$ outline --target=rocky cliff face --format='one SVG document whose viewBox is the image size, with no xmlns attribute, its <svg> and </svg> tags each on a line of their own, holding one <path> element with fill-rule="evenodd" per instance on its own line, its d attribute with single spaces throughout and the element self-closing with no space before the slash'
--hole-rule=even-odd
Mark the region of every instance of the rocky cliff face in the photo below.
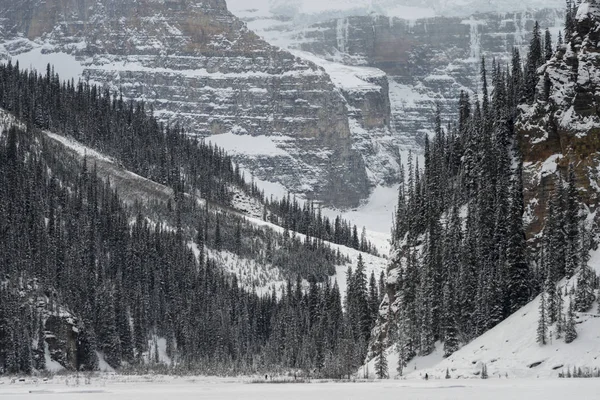
<svg viewBox="0 0 600 400">
<path fill-rule="evenodd" d="M 404 1 L 394 1 L 394 7 L 384 1 L 364 2 L 352 2 L 352 7 L 333 2 L 313 10 L 304 2 L 296 2 L 294 7 L 275 7 L 273 3 L 251 6 L 240 0 L 232 0 L 231 4 L 235 13 L 245 20 L 250 28 L 270 42 L 289 49 L 297 49 L 300 57 L 325 60 L 320 63 L 329 65 L 326 71 L 332 76 L 343 67 L 330 68 L 335 65 L 374 69 L 387 78 L 387 82 L 381 85 L 378 93 L 352 93 L 344 88 L 344 82 L 334 81 L 351 106 L 366 98 L 370 100 L 356 107 L 357 115 L 350 115 L 350 126 L 355 145 L 366 161 L 373 183 L 393 183 L 398 175 L 398 156 L 408 151 L 421 152 L 423 136 L 431 131 L 436 105 L 440 105 L 445 120 L 454 120 L 460 90 L 475 93 L 479 90 L 480 57 L 485 55 L 490 64 L 493 57 L 502 64 L 508 62 L 513 46 L 526 50 L 535 19 L 551 29 L 555 39 L 563 23 L 562 3 L 545 3 L 550 8 L 536 11 L 529 9 L 533 4 L 518 6 L 512 2 L 481 2 L 461 7 L 443 7 L 435 2 L 424 2 L 414 7 Z M 385 121 L 388 126 L 384 128 L 354 122 L 367 122 L 375 109 L 378 122 Z M 477 13 L 478 10 L 489 11 L 490 5 L 503 12 Z M 382 105 L 389 103 L 389 113 L 385 119 Z M 382 100 L 380 92 L 388 92 L 387 99 Z"/>
<path fill-rule="evenodd" d="M 395 183 L 401 158 L 410 150 L 419 152 L 423 135 L 431 131 L 435 103 L 440 104 L 446 116 L 454 116 L 460 90 L 477 91 L 480 54 L 505 60 L 513 45 L 526 44 L 535 18 L 544 26 L 561 26 L 563 16 L 556 11 L 479 14 L 409 20 L 360 12 L 357 17 L 331 18 L 335 13 L 324 13 L 317 20 L 289 15 L 290 7 L 274 7 L 281 15 L 268 15 L 272 24 L 258 18 L 262 10 L 238 13 L 268 41 L 290 49 L 292 53 L 267 44 L 228 11 L 223 0 L 50 0 L 0 1 L 0 17 L 4 22 L 1 32 L 0 58 L 19 58 L 26 67 L 32 64 L 42 70 L 51 61 L 63 77 L 82 77 L 122 92 L 125 97 L 152 102 L 155 114 L 167 123 L 182 123 L 190 134 L 215 138 L 215 142 L 233 152 L 237 160 L 260 179 L 281 183 L 289 190 L 342 207 L 356 207 L 374 185 Z M 402 15 L 407 5 L 403 2 L 393 15 Z M 358 8 L 347 9 L 342 15 L 352 15 Z M 239 135 L 257 140 L 238 141 Z M 380 12 L 390 9 L 381 2 Z"/>
<path fill-rule="evenodd" d="M 4 58 L 33 54 L 48 55 L 59 53 L 69 57 L 51 59 L 60 75 L 69 76 L 68 66 L 85 78 L 122 92 L 125 97 L 153 103 L 154 113 L 167 123 L 181 123 L 191 134 L 203 137 L 231 132 L 253 136 L 264 135 L 287 139 L 278 142 L 289 156 L 284 164 L 275 157 L 249 158 L 241 154 L 236 157 L 260 178 L 279 182 L 292 191 L 307 193 L 322 200 L 344 206 L 355 206 L 368 192 L 368 179 L 362 158 L 352 145 L 347 102 L 321 68 L 268 44 L 249 31 L 241 21 L 228 12 L 224 0 L 152 0 L 126 1 L 104 0 L 31 0 L 16 2 L 0 0 L 0 17 L 5 22 L 1 33 L 4 43 Z M 313 149 L 320 149 L 317 157 Z"/>
<path fill-rule="evenodd" d="M 517 127 L 524 163 L 525 200 L 527 206 L 529 227 L 528 232 L 531 238 L 543 228 L 548 201 L 554 190 L 559 175 L 565 177 L 570 163 L 574 166 L 579 194 L 593 216 L 600 202 L 599 170 L 600 160 L 600 6 L 594 2 L 586 2 L 580 6 L 577 15 L 577 28 L 570 43 L 562 47 L 548 63 L 539 69 L 539 80 L 537 99 L 532 106 L 523 106 Z"/>
<path fill-rule="evenodd" d="M 291 34 L 291 43 L 306 51 L 349 64 L 368 65 L 384 71 L 390 79 L 390 95 L 392 102 L 392 124 L 397 131 L 417 139 L 430 130 L 435 102 L 440 104 L 448 120 L 455 116 L 459 91 L 478 92 L 480 56 L 486 56 L 489 62 L 494 58 L 502 64 L 508 62 L 513 46 L 524 49 L 529 40 L 534 22 L 539 21 L 542 27 L 551 27 L 555 32 L 562 23 L 562 12 L 550 8 L 534 12 L 524 12 L 477 14 L 466 17 L 437 17 L 410 21 L 392 17 L 374 16 L 351 17 L 318 23 L 302 31 Z"/>
</svg>

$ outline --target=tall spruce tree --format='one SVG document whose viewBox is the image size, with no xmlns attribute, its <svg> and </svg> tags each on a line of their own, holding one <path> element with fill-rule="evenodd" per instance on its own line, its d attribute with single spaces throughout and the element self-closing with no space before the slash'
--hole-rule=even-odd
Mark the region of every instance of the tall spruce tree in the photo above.
<svg viewBox="0 0 600 400">
<path fill-rule="evenodd" d="M 388 365 L 385 347 L 382 341 L 377 341 L 375 347 L 376 354 L 375 365 L 375 370 L 376 374 L 379 379 L 389 379 Z"/>
<path fill-rule="evenodd" d="M 517 171 L 515 172 L 511 190 L 511 202 L 509 212 L 509 234 L 507 253 L 507 266 L 508 282 L 506 294 L 509 306 L 509 311 L 513 313 L 528 302 L 531 295 L 531 291 L 530 282 L 531 276 L 528 264 L 526 258 L 526 250 L 525 235 L 523 227 L 523 203 L 522 163 L 519 161 Z"/>
<path fill-rule="evenodd" d="M 577 333 L 575 323 L 575 319 L 574 302 L 572 296 L 569 296 L 569 303 L 565 326 L 565 343 L 569 344 L 573 342 L 577 337 Z"/>
<path fill-rule="evenodd" d="M 544 57 L 543 53 L 541 33 L 539 23 L 536 21 L 534 25 L 532 36 L 529 47 L 529 51 L 525 68 L 525 78 L 523 90 L 523 100 L 529 104 L 533 103 L 536 97 L 537 75 L 537 70 L 542 63 Z"/>
<path fill-rule="evenodd" d="M 536 338 L 536 342 L 542 345 L 546 345 L 547 341 L 548 331 L 548 320 L 546 312 L 546 294 L 542 293 L 540 296 L 539 312 L 537 332 Z"/>
</svg>

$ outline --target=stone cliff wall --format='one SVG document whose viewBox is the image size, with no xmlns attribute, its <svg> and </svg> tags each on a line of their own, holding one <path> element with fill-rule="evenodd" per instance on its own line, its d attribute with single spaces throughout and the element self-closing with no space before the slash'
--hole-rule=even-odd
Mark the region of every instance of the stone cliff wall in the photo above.
<svg viewBox="0 0 600 400">
<path fill-rule="evenodd" d="M 537 99 L 532 106 L 522 106 L 517 128 L 519 141 L 524 161 L 525 200 L 528 212 L 528 237 L 533 237 L 543 229 L 547 208 L 547 204 L 553 193 L 559 175 L 566 179 L 569 164 L 573 165 L 580 197 L 591 213 L 595 212 L 600 202 L 599 170 L 600 160 L 600 5 L 584 3 L 577 14 L 577 29 L 571 42 L 562 47 L 549 62 L 538 70 L 540 80 L 537 90 Z M 548 99 L 544 93 L 548 85 Z"/>
<path fill-rule="evenodd" d="M 476 14 L 468 18 L 450 17 L 439 17 L 412 21 L 378 16 L 350 17 L 316 24 L 297 33 L 293 41 L 303 50 L 350 64 L 367 65 L 381 69 L 389 75 L 392 101 L 392 125 L 400 134 L 419 139 L 425 133 L 431 130 L 435 104 L 439 104 L 446 120 L 454 119 L 460 90 L 476 93 L 480 87 L 479 79 L 480 57 L 485 56 L 490 64 L 494 58 L 502 64 L 508 63 L 513 47 L 519 48 L 525 52 L 534 23 L 537 19 L 543 28 L 549 27 L 556 34 L 563 21 L 562 12 L 548 9 L 533 13 L 523 12 L 500 14 Z"/>
<path fill-rule="evenodd" d="M 41 46 L 44 52 L 63 52 L 75 57 L 82 66 L 84 78 L 123 93 L 126 98 L 146 101 L 154 105 L 155 115 L 165 122 L 182 124 L 191 134 L 203 137 L 232 131 L 239 134 L 286 137 L 285 147 L 292 160 L 283 163 L 275 157 L 253 158 L 238 154 L 235 159 L 247 167 L 259 178 L 279 182 L 292 191 L 306 193 L 310 196 L 340 206 L 355 206 L 369 193 L 369 181 L 359 153 L 353 148 L 350 133 L 347 102 L 322 68 L 266 43 L 246 28 L 245 24 L 228 12 L 224 0 L 126 0 L 29 0 L 18 2 L 0 0 L 0 16 L 5 22 L 5 27 L 0 33 L 9 57 Z M 315 148 L 320 150 L 320 158 L 308 153 Z M 56 65 L 56 70 L 61 73 L 61 65 Z M 374 119 L 366 123 L 378 124 Z"/>
</svg>

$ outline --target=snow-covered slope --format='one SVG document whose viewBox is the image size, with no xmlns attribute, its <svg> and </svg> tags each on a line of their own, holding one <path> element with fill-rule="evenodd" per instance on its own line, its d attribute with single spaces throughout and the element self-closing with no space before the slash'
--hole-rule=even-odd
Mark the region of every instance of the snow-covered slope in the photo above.
<svg viewBox="0 0 600 400">
<path fill-rule="evenodd" d="M 568 345 L 563 339 L 555 339 L 554 325 L 550 329 L 550 342 L 543 346 L 536 342 L 536 332 L 538 324 L 540 296 L 494 328 L 462 348 L 448 358 L 427 371 L 430 375 L 443 377 L 447 368 L 451 371 L 451 375 L 457 377 L 473 377 L 480 373 L 482 364 L 486 364 L 490 376 L 529 377 L 556 377 L 559 373 L 575 367 L 594 369 L 600 367 L 600 315 L 597 301 L 588 313 L 577 313 L 576 318 L 577 339 Z M 564 293 L 576 285 L 576 277 L 559 283 L 564 299 L 565 314 L 568 307 L 569 299 Z M 596 273 L 600 273 L 600 251 L 593 251 L 590 263 Z"/>
<path fill-rule="evenodd" d="M 126 170 L 113 160 L 73 139 L 49 132 L 45 132 L 48 139 L 62 146 L 69 152 L 81 158 L 86 157 L 88 164 L 95 165 L 99 177 L 105 180 L 110 180 L 112 186 L 118 188 L 120 197 L 129 204 L 146 204 L 157 200 L 162 201 L 167 201 L 173 197 L 172 189 Z M 244 258 L 227 251 L 218 251 L 208 248 L 207 253 L 221 268 L 238 276 L 241 285 L 250 290 L 254 289 L 261 293 L 269 293 L 273 290 L 279 291 L 284 287 L 285 279 L 282 273 L 274 265 L 262 263 L 250 258 Z M 360 252 L 354 249 L 332 243 L 324 242 L 334 250 L 339 250 L 341 254 L 349 258 L 350 262 L 336 267 L 336 273 L 330 278 L 332 283 L 337 282 L 343 295 L 346 291 L 346 272 L 348 267 L 355 269 L 360 254 L 363 258 L 367 274 L 375 273 L 377 277 L 387 266 L 387 259 Z M 215 204 L 211 204 L 211 210 L 237 214 L 244 217 L 246 221 L 258 228 L 272 231 L 279 234 L 284 233 L 284 228 L 261 219 L 257 215 L 257 207 L 239 198 L 234 203 L 235 210 L 223 209 Z M 378 240 L 379 248 L 384 250 L 387 238 L 375 237 L 374 241 Z M 304 241 L 307 236 L 293 231 L 289 233 Z M 198 249 L 194 243 L 188 244 L 198 255 Z M 198 196 L 197 200 L 199 204 L 205 205 L 206 201 Z"/>
<path fill-rule="evenodd" d="M 597 300 L 588 313 L 576 313 L 576 322 L 577 338 L 570 344 L 565 343 L 564 338 L 556 339 L 555 325 L 550 325 L 548 343 L 544 346 L 536 342 L 539 316 L 540 295 L 528 304 L 495 327 L 463 347 L 447 358 L 443 359 L 443 348 L 438 342 L 435 352 L 425 357 L 416 357 L 404 368 L 404 374 L 408 379 L 425 377 L 426 372 L 431 378 L 444 379 L 447 369 L 452 378 L 479 378 L 485 363 L 490 378 L 514 378 L 557 377 L 559 373 L 578 368 L 593 370 L 600 367 L 600 313 Z M 563 296 L 564 314 L 566 314 L 569 303 L 569 296 L 564 294 L 576 286 L 577 275 L 569 280 L 563 280 L 558 285 Z M 391 346 L 386 353 L 392 377 L 396 375 L 395 371 L 398 359 L 396 349 Z M 600 249 L 592 252 L 589 264 L 597 274 L 600 273 Z M 375 360 L 362 368 L 359 374 L 373 373 Z"/>
</svg>

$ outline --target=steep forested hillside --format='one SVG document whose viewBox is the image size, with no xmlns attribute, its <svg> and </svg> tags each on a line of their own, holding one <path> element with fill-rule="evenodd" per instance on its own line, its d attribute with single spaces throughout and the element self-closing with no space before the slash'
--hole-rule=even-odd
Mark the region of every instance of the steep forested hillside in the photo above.
<svg viewBox="0 0 600 400">
<path fill-rule="evenodd" d="M 38 75 L 35 71 L 23 71 L 10 63 L 0 66 L 0 105 L 28 125 L 70 136 L 118 161 L 126 168 L 146 178 L 170 187 L 176 191 L 196 194 L 205 199 L 230 208 L 235 189 L 243 191 L 264 205 L 263 217 L 289 229 L 321 239 L 367 251 L 377 251 L 368 241 L 359 239 L 357 227 L 340 218 L 333 221 L 321 215 L 317 207 L 309 203 L 302 206 L 296 201 L 289 198 L 267 200 L 255 186 L 246 183 L 238 169 L 223 151 L 208 144 L 192 139 L 178 126 L 162 126 L 152 115 L 152 110 L 146 110 L 144 103 L 126 102 L 122 97 L 83 82 L 61 82 L 49 64 L 45 76 Z"/>
<path fill-rule="evenodd" d="M 332 249 L 325 239 L 368 250 L 372 247 L 342 218 L 330 223 L 311 203 L 301 207 L 296 200 L 286 199 L 262 202 L 262 193 L 247 183 L 221 150 L 189 139 L 178 128 L 162 127 L 145 111 L 143 104 L 125 103 L 116 96 L 100 95 L 95 87 L 84 84 L 61 83 L 50 69 L 45 77 L 22 71 L 12 65 L 0 66 L 0 102 L 6 122 L 0 137 L 0 231 L 2 235 L 0 270 L 0 371 L 11 374 L 58 368 L 94 370 L 100 367 L 141 370 L 148 368 L 223 374 L 295 368 L 333 377 L 350 374 L 363 360 L 381 292 L 372 274 L 369 289 L 362 259 L 347 281 L 353 288 L 350 304 L 357 302 L 355 317 L 342 313 L 342 296 L 337 285 L 328 282 L 336 267 L 350 263 L 348 257 Z M 250 261 L 255 265 L 274 267 L 289 284 L 280 293 L 256 294 L 250 285 L 240 285 L 236 274 L 225 272 L 217 257 L 223 254 Z M 283 223 L 283 233 L 251 223 L 235 206 L 234 196 L 242 194 L 261 206 L 264 219 Z M 55 133 L 75 138 L 89 146 L 80 154 L 67 151 L 63 143 L 84 146 Z M 87 162 L 86 149 L 95 154 Z M 297 231 L 310 234 L 301 239 Z"/>
<path fill-rule="evenodd" d="M 571 278 L 577 271 L 582 275 L 573 296 L 583 299 L 572 304 L 580 311 L 588 310 L 594 302 L 597 279 L 586 264 L 592 243 L 585 221 L 584 209 L 575 180 L 573 164 L 558 173 L 559 184 L 551 195 L 544 231 L 527 242 L 525 233 L 531 229 L 523 198 L 523 162 L 515 125 L 518 117 L 535 101 L 548 99 L 548 88 L 538 70 L 553 57 L 555 50 L 563 52 L 565 45 L 561 37 L 554 48 L 549 31 L 544 34 L 536 23 L 526 60 L 522 63 L 518 51 L 514 51 L 512 65 L 506 66 L 483 60 L 481 66 L 481 97 L 472 99 L 465 94 L 461 97 L 458 120 L 444 129 L 438 117 L 434 137 L 426 142 L 424 170 L 409 165 L 405 182 L 400 191 L 395 231 L 395 252 L 389 269 L 387 297 L 382 306 L 383 321 L 377 328 L 371 353 L 381 359 L 386 347 L 379 342 L 395 347 L 399 354 L 397 367 L 399 374 L 414 356 L 427 356 L 436 350 L 436 341 L 442 345 L 445 357 L 492 328 L 525 305 L 544 289 L 549 293 L 549 325 L 560 320 L 574 329 L 573 318 L 563 315 L 562 307 L 555 306 L 557 282 L 566 277 Z M 568 3 L 567 26 L 575 17 L 576 7 Z"/>
</svg>

